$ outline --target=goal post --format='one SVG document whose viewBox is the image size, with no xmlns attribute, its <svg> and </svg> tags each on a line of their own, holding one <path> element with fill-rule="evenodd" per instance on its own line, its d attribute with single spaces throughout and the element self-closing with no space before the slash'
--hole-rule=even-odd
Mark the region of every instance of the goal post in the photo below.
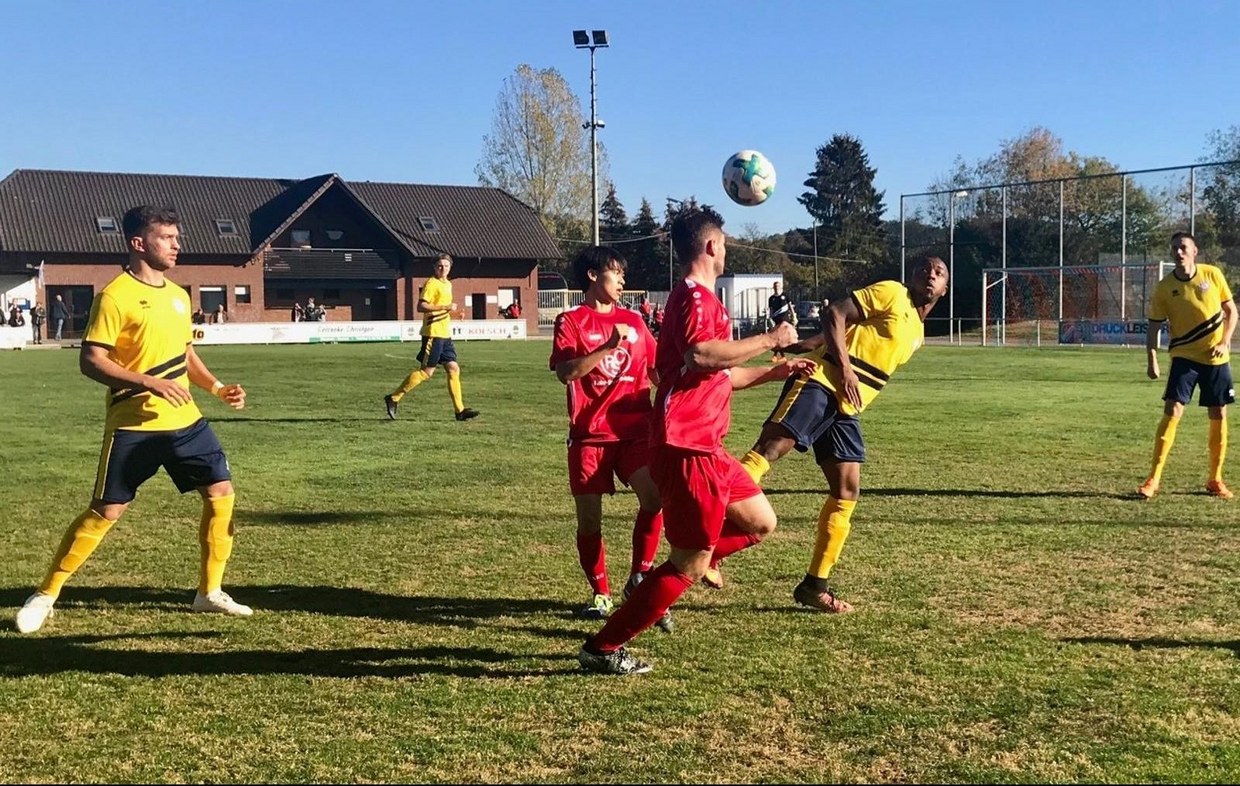
<svg viewBox="0 0 1240 786">
<path fill-rule="evenodd" d="M 1174 266 L 1168 262 L 1150 263 L 988 268 L 983 271 L 982 302 L 982 344 L 998 346 L 1025 346 L 1099 344 L 1144 346 L 1148 321 L 1147 309 L 1154 287 Z"/>
</svg>

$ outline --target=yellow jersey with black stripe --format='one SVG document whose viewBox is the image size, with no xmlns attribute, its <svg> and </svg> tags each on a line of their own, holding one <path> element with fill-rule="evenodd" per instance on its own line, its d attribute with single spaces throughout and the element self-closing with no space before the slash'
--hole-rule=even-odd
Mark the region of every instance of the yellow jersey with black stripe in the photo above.
<svg viewBox="0 0 1240 786">
<path fill-rule="evenodd" d="M 1222 340 L 1225 321 L 1221 305 L 1232 299 L 1232 293 L 1221 270 L 1216 266 L 1198 263 L 1193 276 L 1187 281 L 1180 279 L 1173 270 L 1157 284 L 1152 298 L 1149 317 L 1152 322 L 1168 322 L 1170 356 L 1183 358 L 1206 365 L 1221 365 L 1229 362 L 1229 351 L 1219 358 L 1211 358 L 1211 348 Z"/>
<path fill-rule="evenodd" d="M 807 356 L 818 364 L 811 378 L 835 393 L 840 412 L 847 415 L 857 415 L 879 394 L 897 368 L 907 362 L 924 341 L 924 325 L 905 285 L 896 281 L 882 281 L 853 292 L 851 297 L 860 314 L 860 321 L 847 328 L 845 342 L 851 367 L 858 378 L 861 407 L 855 408 L 840 397 L 840 369 L 826 354 L 826 346 L 821 347 Z"/>
<path fill-rule="evenodd" d="M 184 289 L 166 279 L 161 287 L 145 284 L 126 271 L 109 283 L 94 299 L 83 343 L 105 348 L 109 359 L 132 372 L 175 380 L 188 391 L 190 386 L 187 370 L 187 347 L 192 341 L 190 298 Z M 139 389 L 120 387 L 107 390 L 106 430 L 174 431 L 189 427 L 203 417 L 194 402 L 176 406 L 158 396 Z"/>
<path fill-rule="evenodd" d="M 425 301 L 432 306 L 443 307 L 450 306 L 453 301 L 451 282 L 432 277 L 428 280 L 423 289 L 419 301 Z M 447 338 L 451 337 L 450 326 L 450 311 L 439 311 L 425 314 L 421 333 L 421 337 Z"/>
</svg>

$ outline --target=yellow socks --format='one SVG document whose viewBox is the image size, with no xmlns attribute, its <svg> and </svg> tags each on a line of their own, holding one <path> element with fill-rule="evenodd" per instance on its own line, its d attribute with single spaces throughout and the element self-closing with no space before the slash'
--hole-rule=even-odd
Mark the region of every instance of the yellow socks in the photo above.
<svg viewBox="0 0 1240 786">
<path fill-rule="evenodd" d="M 1176 432 L 1180 418 L 1170 415 L 1164 415 L 1157 428 L 1152 466 L 1149 477 L 1155 484 L 1159 483 L 1167 459 L 1175 439 Z"/>
<path fill-rule="evenodd" d="M 1226 419 L 1209 419 L 1209 435 L 1208 439 L 1210 467 L 1210 480 L 1217 482 L 1222 482 L 1222 472 L 1226 451 L 1228 427 Z"/>
<path fill-rule="evenodd" d="M 200 530 L 201 558 L 200 578 L 198 592 L 205 595 L 220 589 L 225 566 L 232 550 L 234 530 L 231 525 L 235 494 L 204 499 Z"/>
<path fill-rule="evenodd" d="M 461 413 L 465 408 L 463 402 L 463 397 L 459 372 L 447 371 L 448 386 L 455 413 Z"/>
<path fill-rule="evenodd" d="M 820 512 L 818 523 L 818 533 L 808 575 L 825 580 L 839 558 L 851 528 L 850 518 L 857 504 L 857 500 L 839 500 L 829 495 Z"/>
<path fill-rule="evenodd" d="M 423 369 L 419 368 L 408 375 L 398 388 L 390 395 L 394 401 L 399 402 L 403 396 L 411 391 L 420 384 L 430 378 L 430 375 L 426 373 Z"/>
<path fill-rule="evenodd" d="M 740 460 L 741 465 L 755 482 L 760 484 L 763 478 L 770 471 L 770 464 L 763 456 L 755 451 L 751 450 Z"/>
<path fill-rule="evenodd" d="M 66 532 L 53 558 L 51 567 L 38 591 L 57 598 L 65 583 L 93 552 L 105 534 L 115 523 L 89 509 L 74 520 Z"/>
</svg>

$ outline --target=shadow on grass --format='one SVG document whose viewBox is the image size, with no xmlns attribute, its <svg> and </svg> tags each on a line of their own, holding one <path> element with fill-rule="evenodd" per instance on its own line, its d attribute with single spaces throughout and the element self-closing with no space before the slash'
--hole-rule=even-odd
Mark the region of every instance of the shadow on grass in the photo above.
<svg viewBox="0 0 1240 786">
<path fill-rule="evenodd" d="M 568 628 L 548 628 L 522 624 L 529 618 L 567 618 L 573 615 L 576 606 L 559 600 L 535 599 L 404 596 L 345 587 L 284 585 L 230 585 L 228 589 L 237 600 L 253 607 L 257 614 L 292 612 L 470 629 L 487 627 L 526 631 L 538 636 L 572 640 L 584 637 L 583 630 Z M 121 586 L 99 587 L 69 587 L 65 588 L 57 604 L 58 611 L 72 613 L 77 609 L 85 610 L 109 606 L 133 606 L 187 612 L 194 595 L 191 590 Z M 19 608 L 31 592 L 30 587 L 0 588 L 0 607 Z M 518 625 L 492 625 L 493 620 L 515 619 Z"/>
<path fill-rule="evenodd" d="M 1064 643 L 1087 644 L 1101 644 L 1123 646 L 1139 651 L 1145 648 L 1170 649 L 1192 648 L 1203 649 L 1223 649 L 1227 650 L 1240 659 L 1240 640 L 1189 640 L 1162 638 L 1147 638 L 1143 639 L 1112 637 L 1081 637 L 1077 638 L 1060 638 Z"/>
<path fill-rule="evenodd" d="M 212 424 L 235 423 L 326 423 L 349 422 L 361 422 L 377 419 L 372 417 L 284 417 L 280 418 L 270 417 L 213 417 L 209 420 Z"/>
<path fill-rule="evenodd" d="M 897 488 L 868 488 L 863 485 L 861 492 L 862 496 L 895 497 L 905 496 L 914 497 L 956 497 L 979 498 L 1078 498 L 1136 500 L 1135 493 L 1108 492 L 1081 490 L 1055 490 L 1029 491 L 994 489 L 927 489 Z M 765 489 L 764 493 L 769 496 L 806 494 L 810 495 L 825 496 L 827 490 L 825 486 L 808 489 Z"/>
<path fill-rule="evenodd" d="M 341 678 L 446 676 L 505 679 L 574 673 L 576 664 L 572 652 L 520 655 L 483 647 L 432 646 L 405 648 L 356 648 L 289 650 L 235 650 L 204 652 L 120 648 L 106 645 L 132 639 L 147 640 L 161 637 L 210 639 L 219 635 L 173 633 L 106 636 L 60 636 L 0 637 L 0 676 L 13 677 L 54 674 L 67 671 L 157 678 L 194 675 L 294 675 Z M 574 661 L 561 669 L 520 669 L 518 662 L 531 660 Z"/>
</svg>

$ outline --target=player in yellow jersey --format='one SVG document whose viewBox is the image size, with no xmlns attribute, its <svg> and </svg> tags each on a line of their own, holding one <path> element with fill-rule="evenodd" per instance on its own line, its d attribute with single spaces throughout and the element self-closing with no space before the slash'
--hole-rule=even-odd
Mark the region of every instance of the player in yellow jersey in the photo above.
<svg viewBox="0 0 1240 786">
<path fill-rule="evenodd" d="M 204 499 L 200 529 L 201 561 L 198 590 L 190 609 L 248 617 L 253 612 L 221 590 L 222 575 L 233 546 L 232 516 L 234 496 L 229 467 L 220 443 L 194 403 L 189 383 L 209 391 L 234 409 L 242 409 L 246 395 L 241 385 L 221 383 L 196 355 L 192 342 L 190 301 L 186 291 L 164 277 L 176 265 L 179 248 L 178 215 L 172 210 L 143 206 L 129 210 L 121 222 L 130 257 L 125 271 L 106 286 L 94 300 L 81 350 L 80 369 L 85 376 L 106 386 L 106 419 L 102 453 L 90 505 L 68 528 L 42 584 L 17 614 L 16 627 L 25 634 L 42 628 L 65 582 L 84 562 L 134 499 L 137 489 L 163 466 L 182 493 L 196 489 Z"/>
<path fill-rule="evenodd" d="M 826 613 L 846 613 L 853 607 L 836 596 L 827 583 L 831 569 L 838 560 L 851 526 L 850 520 L 860 495 L 860 468 L 866 455 L 858 416 L 883 389 L 899 366 L 907 362 L 924 341 L 924 320 L 948 288 L 948 269 L 941 259 L 927 256 L 915 267 L 910 284 L 885 280 L 853 292 L 850 298 L 838 301 L 822 313 L 822 334 L 787 349 L 791 352 L 810 351 L 808 358 L 817 361 L 813 374 L 790 376 L 773 411 L 765 423 L 757 443 L 740 462 L 759 483 L 772 464 L 794 448 L 803 453 L 811 448 L 829 486 L 829 495 L 819 514 L 816 544 L 807 574 L 794 591 L 795 602 Z"/>
<path fill-rule="evenodd" d="M 1210 495 L 1225 499 L 1234 497 L 1222 478 L 1227 439 L 1226 407 L 1234 401 L 1234 387 L 1229 362 L 1229 346 L 1237 324 L 1237 310 L 1228 284 L 1220 269 L 1214 266 L 1196 262 L 1197 244 L 1192 234 L 1180 232 L 1172 236 L 1171 250 L 1175 260 L 1175 269 L 1158 283 L 1151 300 L 1147 338 L 1147 374 L 1151 380 L 1160 376 L 1157 354 L 1159 332 L 1165 322 L 1169 335 L 1169 351 L 1172 361 L 1164 394 L 1164 415 L 1157 429 L 1151 473 L 1136 492 L 1141 499 L 1151 499 L 1159 490 L 1163 469 L 1173 443 L 1179 421 L 1195 387 L 1200 389 L 1199 404 L 1209 411 L 1209 476 L 1205 488 Z"/>
<path fill-rule="evenodd" d="M 480 412 L 464 406 L 460 378 L 460 371 L 450 329 L 450 317 L 458 311 L 458 304 L 453 301 L 452 285 L 448 278 L 453 260 L 448 254 L 441 254 L 436 261 L 434 277 L 428 280 L 421 293 L 417 308 L 424 316 L 421 332 L 422 342 L 417 359 L 421 366 L 409 374 L 397 389 L 383 398 L 389 419 L 395 419 L 399 402 L 404 396 L 433 375 L 437 366 L 443 365 L 448 375 L 448 385 L 456 420 L 462 421 L 477 417 Z"/>
</svg>

